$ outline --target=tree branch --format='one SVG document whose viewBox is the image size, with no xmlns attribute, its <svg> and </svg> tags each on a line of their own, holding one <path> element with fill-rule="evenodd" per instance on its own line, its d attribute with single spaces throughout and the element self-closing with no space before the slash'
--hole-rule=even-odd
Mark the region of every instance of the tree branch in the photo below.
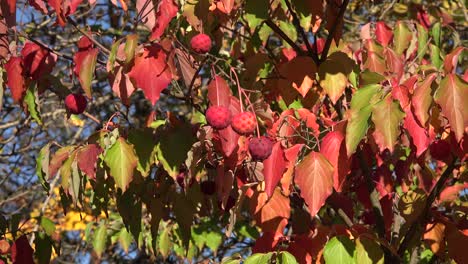
<svg viewBox="0 0 468 264">
<path fill-rule="evenodd" d="M 305 52 L 292 40 L 270 19 L 264 21 L 268 26 L 284 40 L 295 50 L 298 55 L 304 55 Z"/>
<path fill-rule="evenodd" d="M 329 32 L 322 54 L 320 61 L 321 62 L 325 61 L 328 55 L 329 50 L 336 31 L 340 22 L 340 20 L 344 18 L 344 14 L 348 4 L 349 4 L 349 0 L 344 0 L 340 8 L 340 10 L 334 24 L 333 24 L 331 29 Z"/>
<path fill-rule="evenodd" d="M 449 177 L 451 175 L 457 161 L 456 157 L 448 166 L 443 173 L 432 190 L 428 197 L 424 208 L 420 216 L 420 219 L 417 224 L 413 224 L 408 231 L 398 249 L 398 255 L 402 256 L 417 233 L 418 227 L 424 227 L 427 221 L 428 216 L 433 203 L 440 194 L 445 183 Z"/>
<path fill-rule="evenodd" d="M 297 15 L 294 11 L 289 0 L 285 0 L 285 2 L 289 11 L 290 12 L 293 19 L 293 23 L 295 27 L 297 32 L 300 34 L 304 41 L 308 52 L 309 56 L 311 56 L 314 61 L 316 65 L 319 65 L 319 59 L 317 54 L 312 48 L 310 44 L 303 28 L 301 27 L 300 22 Z"/>
</svg>

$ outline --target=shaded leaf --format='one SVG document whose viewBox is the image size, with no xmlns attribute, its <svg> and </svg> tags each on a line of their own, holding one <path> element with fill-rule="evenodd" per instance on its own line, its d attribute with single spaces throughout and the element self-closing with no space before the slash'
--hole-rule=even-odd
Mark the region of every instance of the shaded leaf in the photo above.
<svg viewBox="0 0 468 264">
<path fill-rule="evenodd" d="M 311 217 L 315 216 L 322 206 L 324 205 L 325 201 L 332 192 L 333 186 L 333 176 L 334 170 L 332 166 L 322 153 L 315 152 L 310 152 L 299 164 L 295 170 L 295 183 L 301 188 L 301 197 L 304 199 L 308 206 Z"/>
<path fill-rule="evenodd" d="M 133 177 L 134 170 L 137 164 L 137 159 L 135 155 L 135 151 L 133 145 L 127 143 L 125 139 L 121 137 L 119 137 L 111 148 L 107 150 L 105 155 L 104 160 L 106 164 L 110 169 L 110 174 L 114 179 L 118 187 L 124 192 L 127 188 Z"/>
<path fill-rule="evenodd" d="M 354 253 L 354 259 L 356 263 L 371 264 L 384 264 L 384 253 L 380 247 L 380 245 L 373 240 L 360 236 L 355 242 L 356 244 L 356 250 Z"/>
<path fill-rule="evenodd" d="M 106 225 L 103 221 L 96 230 L 95 229 L 93 241 L 92 243 L 94 252 L 97 254 L 98 258 L 102 258 L 101 257 L 106 248 L 107 240 L 107 230 Z"/>
<path fill-rule="evenodd" d="M 37 231 L 36 236 L 34 242 L 36 251 L 35 255 L 39 264 L 46 264 L 50 263 L 50 261 L 52 254 L 52 242 L 50 236 L 45 234 L 46 233 L 38 232 Z"/>
<path fill-rule="evenodd" d="M 89 144 L 79 149 L 79 151 L 77 155 L 77 158 L 78 166 L 83 173 L 87 175 L 90 179 L 95 179 L 97 162 L 99 156 L 103 151 L 99 145 L 95 144 Z"/>
<path fill-rule="evenodd" d="M 346 146 L 343 134 L 338 131 L 332 131 L 327 134 L 322 140 L 320 150 L 320 152 L 324 155 L 334 168 L 333 181 L 333 187 L 337 192 L 341 192 L 343 185 L 350 170 L 350 160 L 347 155 Z"/>
<path fill-rule="evenodd" d="M 152 129 L 146 129 L 144 130 L 132 130 L 129 132 L 128 139 L 129 142 L 134 145 L 136 153 L 138 159 L 137 170 L 140 171 L 141 175 L 145 177 L 149 174 L 151 167 L 155 162 L 155 149 L 156 143 L 154 139 Z"/>
<path fill-rule="evenodd" d="M 327 242 L 324 248 L 323 255 L 326 263 L 330 263 L 353 264 L 354 262 L 353 256 L 355 249 L 355 245 L 348 237 L 342 236 L 335 236 Z"/>
<path fill-rule="evenodd" d="M 17 239 L 16 240 L 11 247 L 11 259 L 14 264 L 32 264 L 34 263 L 33 259 L 33 255 L 34 251 L 30 245 L 26 236 L 25 234 Z"/>
<path fill-rule="evenodd" d="M 328 56 L 326 61 L 321 64 L 318 71 L 320 79 L 320 86 L 324 88 L 325 91 L 330 98 L 334 105 L 342 95 L 345 89 L 348 84 L 348 80 L 347 76 L 351 73 L 354 67 L 354 63 L 345 53 L 341 52 L 335 52 Z"/>
</svg>

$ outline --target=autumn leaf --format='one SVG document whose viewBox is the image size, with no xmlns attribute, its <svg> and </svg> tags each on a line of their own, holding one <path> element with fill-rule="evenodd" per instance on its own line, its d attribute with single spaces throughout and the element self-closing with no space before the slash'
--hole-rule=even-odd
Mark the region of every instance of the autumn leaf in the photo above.
<svg viewBox="0 0 468 264">
<path fill-rule="evenodd" d="M 393 33 L 389 27 L 382 21 L 380 21 L 376 23 L 375 35 L 377 40 L 382 46 L 387 47 L 393 38 Z"/>
<path fill-rule="evenodd" d="M 26 235 L 23 235 L 16 240 L 11 247 L 11 259 L 13 263 L 14 264 L 32 264 L 34 263 L 33 256 L 34 251 L 30 245 Z"/>
<path fill-rule="evenodd" d="M 163 34 L 170 22 L 176 15 L 179 9 L 178 6 L 174 0 L 151 1 L 141 0 L 136 0 L 136 6 L 139 13 L 143 18 L 142 20 L 145 24 L 152 32 L 149 40 L 155 40 L 160 38 Z M 156 6 L 154 6 L 154 3 L 160 3 Z"/>
<path fill-rule="evenodd" d="M 44 14 L 47 14 L 48 12 L 47 8 L 44 1 L 42 0 L 29 0 L 29 4 L 37 10 Z"/>
<path fill-rule="evenodd" d="M 51 72 L 56 63 L 57 55 L 51 53 L 35 43 L 29 42 L 24 45 L 24 46 L 21 52 L 23 59 L 24 73 L 32 77 L 33 80 L 39 80 L 43 75 Z"/>
<path fill-rule="evenodd" d="M 163 91 L 169 85 L 172 79 L 172 75 L 166 60 L 167 58 L 165 51 L 157 44 L 152 45 L 152 46 L 144 48 L 144 51 L 135 58 L 134 65 L 128 74 L 128 75 L 135 83 L 137 87 L 142 89 L 146 97 L 151 103 L 153 105 L 159 100 L 162 89 Z"/>
<path fill-rule="evenodd" d="M 320 79 L 320 86 L 324 88 L 325 91 L 330 98 L 334 105 L 342 95 L 345 89 L 348 84 L 348 80 L 347 76 L 351 73 L 354 67 L 354 63 L 345 53 L 341 52 L 336 52 L 328 56 L 326 61 L 321 64 L 318 71 Z"/>
<path fill-rule="evenodd" d="M 280 142 L 276 142 L 273 147 L 271 155 L 267 159 L 263 161 L 264 169 L 263 167 L 263 172 L 265 180 L 265 191 L 270 198 L 272 195 L 286 168 L 288 163 L 285 157 L 284 151 L 282 147 Z"/>
<path fill-rule="evenodd" d="M 105 155 L 104 160 L 106 164 L 110 169 L 110 174 L 114 179 L 118 187 L 124 192 L 132 180 L 135 167 L 137 166 L 137 160 L 134 149 L 133 145 L 127 143 L 125 139 L 121 137 L 119 137 L 109 150 L 108 149 Z"/>
<path fill-rule="evenodd" d="M 57 22 L 60 26 L 64 27 L 66 25 L 66 21 L 68 16 L 74 14 L 79 5 L 81 4 L 82 0 L 48 0 L 48 5 L 54 9 L 56 13 L 57 18 Z"/>
<path fill-rule="evenodd" d="M 307 204 L 309 209 L 310 214 L 313 218 L 325 203 L 326 200 L 333 190 L 333 177 L 334 171 L 333 167 L 323 154 L 316 152 L 310 152 L 299 164 L 295 170 L 295 182 L 301 190 L 301 196 Z"/>
<path fill-rule="evenodd" d="M 427 130 L 419 124 L 410 108 L 409 104 L 405 109 L 405 113 L 406 113 L 403 125 L 408 132 L 411 138 L 413 143 L 416 147 L 416 156 L 419 157 L 428 148 L 430 143 L 430 139 Z"/>
<path fill-rule="evenodd" d="M 102 152 L 102 150 L 100 146 L 96 144 L 89 144 L 79 149 L 77 156 L 77 164 L 81 171 L 85 174 L 91 179 L 95 179 L 96 172 L 96 168 L 98 157 Z"/>
<path fill-rule="evenodd" d="M 80 83 L 87 97 L 90 98 L 92 97 L 91 85 L 94 77 L 94 73 L 95 69 L 99 50 L 96 48 L 91 48 L 87 49 L 82 49 L 76 53 L 74 57 L 74 61 L 75 65 L 74 72 L 79 78 Z M 83 37 L 82 39 L 87 39 L 87 37 Z"/>
<path fill-rule="evenodd" d="M 466 102 L 468 102 L 468 85 L 457 75 L 452 73 L 447 75 L 441 82 L 434 96 L 434 100 L 441 106 L 443 115 L 448 119 L 451 126 L 451 130 L 455 133 L 458 142 L 463 138 L 463 136 L 465 129 L 468 125 L 468 107 L 466 107 Z"/>
<path fill-rule="evenodd" d="M 387 149 L 393 152 L 396 141 L 400 133 L 399 127 L 400 123 L 406 114 L 400 110 L 400 107 L 398 102 L 393 101 L 391 96 L 387 96 L 386 98 L 372 106 L 372 120 L 375 125 L 374 137 L 381 151 Z"/>
<path fill-rule="evenodd" d="M 278 80 L 278 89 L 282 91 L 287 88 L 293 88 L 303 97 L 305 97 L 311 88 L 315 79 L 315 75 L 317 71 L 317 67 L 312 59 L 313 58 L 301 56 L 293 59 L 280 67 L 280 73 L 283 78 Z"/>
<path fill-rule="evenodd" d="M 5 69 L 7 74 L 8 83 L 7 84 L 11 91 L 12 97 L 16 103 L 20 103 L 22 101 L 26 91 L 25 81 L 23 75 L 23 70 L 22 59 L 18 57 L 11 57 L 5 65 Z"/>
<path fill-rule="evenodd" d="M 436 72 L 428 76 L 422 81 L 418 83 L 414 91 L 413 96 L 411 100 L 412 106 L 414 113 L 422 127 L 425 127 L 426 123 L 429 118 L 429 110 L 432 103 L 432 92 L 431 85 L 437 76 Z"/>
<path fill-rule="evenodd" d="M 449 54 L 445 57 L 444 62 L 444 69 L 446 74 L 454 73 L 458 62 L 458 59 L 461 53 L 467 49 L 464 47 L 458 47 L 455 49 Z"/>
<path fill-rule="evenodd" d="M 320 151 L 327 159 L 334 168 L 333 181 L 333 187 L 337 192 L 341 192 L 343 185 L 350 170 L 350 160 L 347 155 L 345 139 L 342 133 L 338 131 L 332 131 L 327 134 L 322 140 Z"/>
<path fill-rule="evenodd" d="M 208 88 L 208 93 L 207 95 L 211 105 L 229 107 L 230 103 L 230 97 L 232 93 L 227 82 L 221 77 L 217 75 L 216 75 L 213 80 L 209 83 Z"/>
<path fill-rule="evenodd" d="M 402 55 L 405 50 L 409 47 L 413 34 L 408 27 L 403 21 L 397 21 L 394 31 L 394 47 L 395 51 L 398 55 Z"/>
</svg>

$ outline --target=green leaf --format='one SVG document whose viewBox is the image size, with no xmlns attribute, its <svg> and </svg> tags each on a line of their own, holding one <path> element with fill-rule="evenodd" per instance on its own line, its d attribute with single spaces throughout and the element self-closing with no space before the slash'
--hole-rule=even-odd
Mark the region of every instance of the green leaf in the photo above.
<svg viewBox="0 0 468 264">
<path fill-rule="evenodd" d="M 50 147 L 50 143 L 48 143 L 41 149 L 38 156 L 36 160 L 36 173 L 38 176 L 40 182 L 44 189 L 48 192 L 50 189 L 50 187 L 47 181 L 50 177 L 49 173 L 49 169 Z"/>
<path fill-rule="evenodd" d="M 355 263 L 364 264 L 384 264 L 384 254 L 378 243 L 372 240 L 362 237 L 361 237 L 356 240 L 356 250 L 354 256 Z"/>
<path fill-rule="evenodd" d="M 441 58 L 441 55 L 440 48 L 432 44 L 430 46 L 430 56 L 432 64 L 438 69 L 442 66 L 443 62 Z"/>
<path fill-rule="evenodd" d="M 372 100 L 371 99 L 379 97 L 381 94 L 382 86 L 379 84 L 373 84 L 371 85 L 367 85 L 363 87 L 356 91 L 352 98 L 351 103 L 351 109 L 355 111 L 358 111 L 365 107 L 369 105 Z"/>
<path fill-rule="evenodd" d="M 137 170 L 140 171 L 141 175 L 145 177 L 149 174 L 151 166 L 155 163 L 155 149 L 156 143 L 153 139 L 153 134 L 151 129 L 147 129 L 143 130 L 132 130 L 129 132 L 128 139 L 129 142 L 134 145 L 136 154 L 138 158 Z"/>
<path fill-rule="evenodd" d="M 405 113 L 400 109 L 400 105 L 396 100 L 395 102 L 389 94 L 388 96 L 378 103 L 372 106 L 372 120 L 375 126 L 374 138 L 380 149 L 380 151 L 387 149 L 393 152 L 396 141 L 400 133 L 400 128 L 399 130 L 400 123 L 405 116 Z"/>
<path fill-rule="evenodd" d="M 30 115 L 39 125 L 43 124 L 41 119 L 40 114 L 38 107 L 37 94 L 36 83 L 32 82 L 27 90 L 25 95 L 24 100 L 26 104 Z"/>
<path fill-rule="evenodd" d="M 325 62 L 321 64 L 318 71 L 320 79 L 320 86 L 324 88 L 325 91 L 330 98 L 334 105 L 342 95 L 345 89 L 348 84 L 348 80 L 347 76 L 351 73 L 354 67 L 354 63 L 345 53 L 341 52 L 335 52 L 329 56 Z"/>
<path fill-rule="evenodd" d="M 225 257 L 222 259 L 221 264 L 240 264 L 242 259 L 242 257 L 239 253 L 235 253 L 235 254 L 231 256 Z"/>
<path fill-rule="evenodd" d="M 354 263 L 353 257 L 355 249 L 355 245 L 348 237 L 344 236 L 335 236 L 327 242 L 324 248 L 323 254 L 325 261 L 325 263 L 329 263 L 352 264 Z"/>
<path fill-rule="evenodd" d="M 127 64 L 133 60 L 135 56 L 135 50 L 138 44 L 138 35 L 134 34 L 130 34 L 132 35 L 127 35 L 124 49 L 125 57 L 125 63 Z"/>
<path fill-rule="evenodd" d="M 364 70 L 359 76 L 359 84 L 362 85 L 377 84 L 385 80 L 385 77 L 382 75 L 378 73 L 367 70 Z"/>
<path fill-rule="evenodd" d="M 268 18 L 268 8 L 264 8 L 270 5 L 268 0 L 247 0 L 245 6 L 245 18 L 252 32 L 255 31 L 256 28 L 260 23 Z"/>
<path fill-rule="evenodd" d="M 427 29 L 420 24 L 418 22 L 417 26 L 418 34 L 418 49 L 417 54 L 418 62 L 421 62 L 425 55 L 429 45 L 428 44 L 428 33 Z"/>
<path fill-rule="evenodd" d="M 158 144 L 156 148 L 157 157 L 163 166 L 163 167 L 169 174 L 169 175 L 175 179 L 179 172 L 179 166 L 184 163 L 187 157 L 187 154 L 195 140 L 192 134 L 192 128 L 190 124 L 184 123 L 172 128 L 169 128 L 161 133 L 160 139 Z"/>
<path fill-rule="evenodd" d="M 431 35 L 434 42 L 437 47 L 440 47 L 441 43 L 441 24 L 440 22 L 436 22 L 432 27 Z"/>
<path fill-rule="evenodd" d="M 212 231 L 213 232 L 209 232 L 206 236 L 206 246 L 212 250 L 213 252 L 217 252 L 218 247 L 220 246 L 223 240 L 222 237 L 221 233 Z"/>
<path fill-rule="evenodd" d="M 277 262 L 275 263 L 282 264 L 296 264 L 298 263 L 294 256 L 290 253 L 286 251 L 281 251 L 277 256 Z"/>
<path fill-rule="evenodd" d="M 259 253 L 257 253 L 252 255 L 246 259 L 245 258 L 244 264 L 263 264 L 270 263 L 271 257 L 274 255 L 272 254 L 274 253 L 270 252 L 265 254 Z"/>
<path fill-rule="evenodd" d="M 109 55 L 108 62 L 109 72 L 113 72 L 114 70 L 114 66 L 117 56 L 118 49 L 123 40 L 123 38 L 120 39 L 113 43 L 111 47 L 111 51 Z"/>
<path fill-rule="evenodd" d="M 98 257 L 101 258 L 103 252 L 105 251 L 107 242 L 107 230 L 105 222 L 101 222 L 100 226 L 97 228 L 94 234 L 93 244 L 93 248 Z"/>
<path fill-rule="evenodd" d="M 355 110 L 351 109 L 351 115 L 349 119 L 348 118 L 348 123 L 346 129 L 346 142 L 347 152 L 348 158 L 353 153 L 354 153 L 356 149 L 360 142 L 366 134 L 369 126 L 368 121 L 371 115 L 371 110 L 372 110 L 370 105 L 369 105 L 359 110 Z"/>
<path fill-rule="evenodd" d="M 43 216 L 42 215 L 40 222 L 41 227 L 43 228 L 47 235 L 51 236 L 55 231 L 56 230 L 55 223 L 51 220 L 50 219 Z"/>
<path fill-rule="evenodd" d="M 282 21 L 279 21 L 279 27 L 292 41 L 296 41 L 297 39 L 297 32 L 293 24 L 289 22 L 284 21 L 280 20 Z M 289 46 L 289 44 L 286 44 L 286 41 L 285 44 L 285 45 Z"/>
<path fill-rule="evenodd" d="M 402 55 L 404 51 L 408 48 L 411 42 L 412 37 L 412 33 L 408 27 L 404 22 L 400 21 L 398 21 L 395 26 L 394 37 L 394 47 L 395 51 L 398 55 Z"/>
<path fill-rule="evenodd" d="M 169 236 L 170 227 L 165 227 L 167 228 L 164 228 L 159 237 L 158 242 L 159 251 L 165 260 L 167 258 L 170 252 L 171 246 L 171 242 Z"/>
<path fill-rule="evenodd" d="M 457 141 L 460 141 L 463 137 L 465 129 L 468 125 L 468 109 L 467 105 L 468 99 L 468 84 L 457 75 L 453 73 L 446 76 L 440 83 L 439 88 L 435 91 L 434 99 L 441 107 L 444 115 L 449 121 L 452 130 L 455 134 Z"/>
<path fill-rule="evenodd" d="M 50 237 L 44 233 L 42 232 L 36 232 L 36 236 L 34 241 L 35 245 L 35 255 L 37 259 L 39 264 L 46 264 L 50 263 L 50 261 L 52 253 L 52 242 Z"/>
<path fill-rule="evenodd" d="M 105 155 L 104 160 L 106 164 L 110 169 L 110 174 L 115 180 L 117 186 L 124 192 L 127 188 L 133 177 L 134 170 L 137 164 L 137 159 L 135 155 L 135 151 L 133 145 L 127 143 L 123 137 L 119 137 L 109 150 L 108 149 Z"/>
<path fill-rule="evenodd" d="M 133 240 L 133 238 L 131 234 L 129 233 L 125 227 L 123 227 L 119 233 L 119 238 L 118 238 L 120 245 L 124 250 L 127 254 L 129 249 L 129 248 Z"/>
</svg>

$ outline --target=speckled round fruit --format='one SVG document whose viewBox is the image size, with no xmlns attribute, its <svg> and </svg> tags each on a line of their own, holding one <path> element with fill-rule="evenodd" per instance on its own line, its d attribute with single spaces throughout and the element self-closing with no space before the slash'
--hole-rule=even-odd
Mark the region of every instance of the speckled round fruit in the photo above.
<svg viewBox="0 0 468 264">
<path fill-rule="evenodd" d="M 430 153 L 433 158 L 437 160 L 445 160 L 450 157 L 451 153 L 451 147 L 449 143 L 445 140 L 435 140 L 429 147 Z"/>
<path fill-rule="evenodd" d="M 268 138 L 263 136 L 261 137 L 255 137 L 250 140 L 248 146 L 249 152 L 252 158 L 252 160 L 257 161 L 262 161 L 268 158 L 271 154 L 273 146 L 273 142 Z"/>
<path fill-rule="evenodd" d="M 79 114 L 83 113 L 86 108 L 87 104 L 87 100 L 82 94 L 72 93 L 65 98 L 65 105 L 68 111 L 72 114 Z"/>
<path fill-rule="evenodd" d="M 253 133 L 255 130 L 257 123 L 255 115 L 251 112 L 243 112 L 238 114 L 232 118 L 231 126 L 233 130 L 237 133 L 241 135 L 247 135 Z"/>
<path fill-rule="evenodd" d="M 216 185 L 215 181 L 211 180 L 205 180 L 207 181 L 202 181 L 200 184 L 200 188 L 203 194 L 204 193 L 206 195 L 213 195 L 216 191 Z"/>
<path fill-rule="evenodd" d="M 212 106 L 207 109 L 206 114 L 206 119 L 209 125 L 216 129 L 223 129 L 227 127 L 231 124 L 231 118 L 232 116 L 230 111 L 227 107 L 221 106 Z"/>
<path fill-rule="evenodd" d="M 209 52 L 211 48 L 212 43 L 211 42 L 211 38 L 207 35 L 202 33 L 197 35 L 196 35 L 190 40 L 191 47 L 195 52 L 200 53 L 200 54 Z"/>
</svg>

